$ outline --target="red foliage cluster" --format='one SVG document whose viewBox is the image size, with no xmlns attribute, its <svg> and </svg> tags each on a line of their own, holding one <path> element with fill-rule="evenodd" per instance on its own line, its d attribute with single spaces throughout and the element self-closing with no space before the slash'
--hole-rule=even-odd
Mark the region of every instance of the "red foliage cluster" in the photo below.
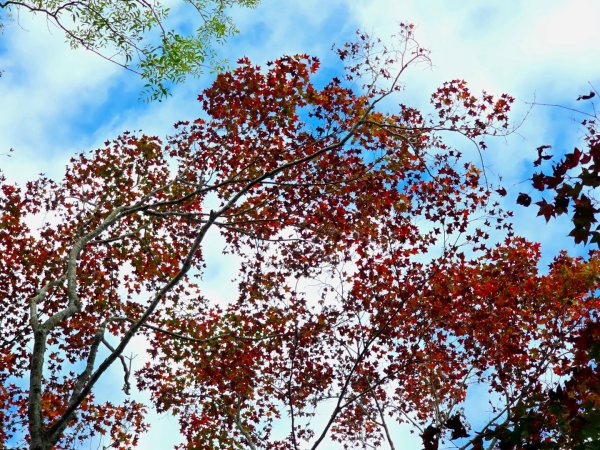
<svg viewBox="0 0 600 450">
<path fill-rule="evenodd" d="M 518 402 L 510 411 L 505 422 L 494 427 L 482 434 L 475 449 L 483 448 L 482 437 L 498 440 L 500 448 L 511 450 L 557 450 L 561 449 L 590 450 L 597 448 L 600 431 L 600 363 L 600 325 L 596 320 L 591 320 L 571 338 L 574 352 L 565 358 L 559 358 L 559 363 L 554 370 L 556 374 L 565 377 L 565 381 L 551 388 L 538 388 L 537 392 Z"/>
<path fill-rule="evenodd" d="M 505 129 L 510 97 L 473 96 L 461 80 L 446 84 L 431 97 L 438 113 L 431 118 L 403 105 L 395 115 L 377 109 L 383 98 L 399 90 L 399 77 L 408 65 L 428 59 L 405 26 L 399 52 L 380 48 L 365 36 L 339 53 L 349 65 L 345 82 L 335 79 L 319 89 L 311 82 L 319 61 L 304 55 L 280 58 L 264 71 L 243 59 L 236 70 L 221 75 L 199 98 L 207 117 L 178 124 L 178 133 L 164 144 L 158 138 L 126 134 L 96 151 L 73 158 L 61 182 L 42 177 L 21 188 L 2 180 L 0 195 L 3 219 L 0 228 L 0 321 L 1 439 L 36 449 L 69 448 L 90 437 L 109 433 L 115 448 L 131 448 L 145 427 L 142 406 L 132 402 L 115 405 L 97 400 L 91 391 L 109 367 L 122 361 L 126 378 L 134 375 L 138 389 L 150 392 L 155 408 L 178 415 L 186 442 L 181 449 L 226 448 L 315 449 L 331 438 L 348 447 L 366 448 L 390 439 L 390 423 L 411 421 L 423 430 L 439 429 L 431 438 L 423 431 L 425 445 L 436 449 L 440 439 L 469 439 L 460 414 L 469 385 L 483 382 L 507 402 L 500 410 L 529 397 L 547 370 L 563 363 L 554 357 L 568 348 L 568 340 L 598 307 L 594 291 L 599 270 L 596 256 L 586 262 L 562 255 L 545 275 L 538 274 L 539 247 L 512 235 L 506 216 L 493 202 L 477 168 L 444 142 L 443 136 L 452 131 L 476 140 Z M 239 297 L 219 306 L 202 289 L 203 271 L 211 256 L 201 250 L 212 229 L 225 237 L 226 249 L 240 258 Z M 123 352 L 135 335 L 146 336 L 150 360 L 133 375 Z M 509 235 L 500 245 L 493 245 L 488 236 L 492 231 Z M 347 81 L 364 81 L 362 91 Z"/>
<path fill-rule="evenodd" d="M 599 119 L 596 113 L 590 114 L 583 111 L 578 111 L 588 117 L 581 122 L 585 130 L 584 145 L 583 150 L 576 147 L 570 152 L 565 153 L 562 159 L 554 162 L 550 172 L 546 173 L 542 171 L 534 173 L 532 177 L 532 186 L 539 191 L 550 193 L 551 202 L 543 198 L 535 203 L 538 207 L 538 215 L 544 217 L 548 221 L 552 218 L 565 214 L 570 214 L 573 227 L 569 235 L 573 237 L 575 243 L 593 243 L 600 246 L 600 226 L 596 225 L 597 221 L 597 216 L 600 211 L 598 204 L 597 189 L 600 185 L 600 140 Z M 543 145 L 537 148 L 538 156 L 534 164 L 537 168 L 545 161 L 554 159 L 552 155 L 544 152 L 552 146 L 548 145 Z M 531 196 L 525 193 L 521 193 L 516 201 L 527 208 L 531 203 Z M 589 95 L 581 95 L 577 100 L 589 100 L 595 97 L 593 90 Z"/>
</svg>

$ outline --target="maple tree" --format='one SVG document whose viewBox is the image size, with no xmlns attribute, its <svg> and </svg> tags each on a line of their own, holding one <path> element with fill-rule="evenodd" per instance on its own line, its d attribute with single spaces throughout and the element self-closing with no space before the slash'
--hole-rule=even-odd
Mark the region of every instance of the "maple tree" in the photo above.
<svg viewBox="0 0 600 450">
<path fill-rule="evenodd" d="M 227 11 L 231 6 L 255 7 L 260 0 L 184 0 L 176 3 L 156 0 L 1 0 L 0 13 L 5 12 L 3 19 L 24 12 L 42 16 L 64 34 L 69 45 L 74 48 L 83 48 L 140 76 L 145 82 L 146 94 L 149 99 L 160 99 L 169 94 L 172 85 L 183 82 L 188 76 L 198 76 L 208 66 L 221 69 L 214 46 L 220 44 L 237 31 Z M 183 31 L 173 23 L 172 10 L 174 6 L 188 7 L 190 17 L 198 19 L 192 31 Z"/>
<path fill-rule="evenodd" d="M 128 399 L 118 405 L 104 400 L 94 389 L 110 367 L 122 366 L 126 394 L 133 384 L 150 393 L 154 409 L 178 415 L 185 442 L 180 449 L 241 448 L 316 449 L 333 439 L 348 448 L 395 447 L 394 423 L 406 422 L 419 429 L 425 450 L 434 450 L 448 440 L 465 449 L 497 445 L 488 432 L 503 427 L 511 410 L 545 388 L 547 371 L 561 370 L 578 355 L 568 343 L 597 312 L 596 286 L 600 263 L 596 254 L 585 260 L 559 255 L 545 274 L 538 273 L 539 246 L 513 235 L 508 216 L 499 207 L 479 169 L 445 141 L 446 134 L 457 134 L 485 149 L 484 136 L 507 132 L 510 96 L 473 95 L 464 81 L 448 81 L 430 97 L 434 113 L 427 115 L 405 104 L 389 114 L 382 105 L 402 91 L 401 77 L 409 66 L 429 61 L 427 52 L 414 41 L 412 25 L 403 25 L 395 48 L 387 48 L 363 34 L 337 52 L 346 65 L 345 75 L 318 86 L 318 60 L 304 55 L 279 58 L 263 70 L 243 58 L 235 70 L 222 74 L 198 97 L 206 116 L 191 122 L 178 122 L 176 134 L 165 140 L 126 133 L 95 151 L 74 156 L 60 182 L 42 176 L 20 187 L 2 178 L 0 240 L 0 360 L 0 438 L 8 446 L 38 450 L 74 448 L 93 437 L 105 436 L 104 448 L 133 448 L 148 425 L 144 420 L 146 406 Z M 202 278 L 211 255 L 202 250 L 208 235 L 217 231 L 226 239 L 226 251 L 239 257 L 238 298 L 226 303 L 216 302 L 204 293 Z M 493 411 L 486 423 L 467 424 L 464 408 L 468 388 L 476 384 L 489 386 Z M 143 336 L 148 344 L 149 361 L 133 372 L 124 352 L 134 336 Z M 506 234 L 498 245 L 490 241 L 490 232 Z"/>
</svg>

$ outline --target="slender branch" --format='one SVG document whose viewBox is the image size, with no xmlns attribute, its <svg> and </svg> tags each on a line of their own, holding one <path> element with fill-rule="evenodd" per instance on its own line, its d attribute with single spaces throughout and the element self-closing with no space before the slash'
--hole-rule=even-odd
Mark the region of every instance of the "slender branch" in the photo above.
<svg viewBox="0 0 600 450">
<path fill-rule="evenodd" d="M 75 385 L 72 392 L 70 403 L 79 394 L 82 388 L 86 383 L 94 367 L 95 362 L 99 346 L 105 340 L 104 335 L 107 327 L 111 320 L 112 319 L 107 319 L 97 329 L 92 342 L 84 370 L 82 372 L 77 378 Z"/>
<path fill-rule="evenodd" d="M 248 341 L 259 341 L 266 340 L 282 336 L 284 334 L 274 334 L 261 337 L 256 337 L 240 336 L 233 333 L 228 333 L 202 339 L 190 337 L 185 335 L 164 329 L 150 324 L 145 323 L 141 326 L 160 333 L 165 334 L 174 338 L 190 342 L 203 344 L 226 338 L 231 338 Z M 135 324 L 135 320 L 128 317 L 116 317 L 112 320 L 126 321 Z"/>
<path fill-rule="evenodd" d="M 373 395 L 373 396 L 376 407 L 377 410 L 380 416 L 381 422 L 381 424 L 384 430 L 386 437 L 387 440 L 390 447 L 390 450 L 396 450 L 395 446 L 385 419 L 385 415 L 383 410 L 377 398 L 376 394 Z"/>
<path fill-rule="evenodd" d="M 122 365 L 124 373 L 124 381 L 123 390 L 126 395 L 130 395 L 131 385 L 129 381 L 131 376 L 131 357 L 128 365 L 123 355 L 119 355 L 119 359 Z M 115 351 L 114 347 L 103 337 L 102 342 L 111 352 Z"/>
<path fill-rule="evenodd" d="M 287 383 L 287 395 L 289 402 L 290 415 L 291 423 L 291 432 L 292 442 L 294 450 L 298 450 L 298 446 L 296 432 L 295 415 L 295 411 L 293 398 L 292 391 L 292 378 L 294 374 L 295 366 L 296 353 L 298 348 L 299 337 L 297 321 L 294 324 L 295 331 L 294 336 L 294 341 L 290 357 L 290 372 Z"/>
<path fill-rule="evenodd" d="M 232 415 L 235 424 L 238 429 L 242 434 L 246 440 L 251 450 L 257 450 L 257 449 L 249 432 L 246 430 L 241 421 L 240 412 L 240 408 L 239 405 L 235 415 Z"/>
<path fill-rule="evenodd" d="M 542 103 L 532 102 L 530 103 L 526 102 L 526 104 L 528 104 L 532 106 L 545 106 L 558 108 L 566 110 L 580 114 L 584 116 L 590 117 L 594 119 L 598 119 L 599 118 L 595 115 L 590 113 L 587 113 L 578 109 L 564 106 L 565 105 L 554 104 Z"/>
<path fill-rule="evenodd" d="M 71 39 L 76 42 L 88 51 L 95 54 L 101 58 L 137 75 L 142 75 L 142 73 L 132 68 L 128 65 L 120 62 L 111 57 L 104 54 L 90 45 L 82 38 L 69 29 L 60 21 L 59 16 L 61 9 L 64 9 L 64 5 L 60 8 L 53 12 L 47 9 L 36 7 L 25 2 L 8 0 L 4 2 L 0 2 L 0 8 L 5 8 L 12 6 L 22 7 L 33 13 L 39 12 L 44 14 L 60 29 Z M 80 2 L 72 2 L 74 4 Z"/>
<path fill-rule="evenodd" d="M 137 235 L 134 233 L 126 233 L 126 234 L 104 239 L 96 239 L 89 242 L 89 245 L 96 245 L 112 243 L 118 241 L 128 238 L 134 237 Z"/>
<path fill-rule="evenodd" d="M 341 147 L 348 142 L 373 108 L 376 102 L 384 97 L 383 95 L 366 109 L 363 115 L 338 142 L 326 146 L 302 158 L 291 161 L 254 178 L 235 194 L 220 209 L 211 212 L 207 221 L 199 230 L 182 263 L 179 271 L 155 295 L 140 318 L 131 326 L 115 349 L 99 366 L 62 414 L 47 431 L 55 443 L 59 437 L 58 430 L 64 428 L 97 381 L 119 356 L 136 333 L 147 321 L 164 298 L 186 275 L 192 266 L 192 262 L 207 232 L 217 219 L 230 209 L 254 187 L 288 169 L 312 160 L 327 152 Z M 109 215 L 103 224 L 77 242 L 70 252 L 67 274 L 69 301 L 68 307 L 52 316 L 46 323 L 49 328 L 72 315 L 80 309 L 79 299 L 76 292 L 76 264 L 77 258 L 83 247 L 111 225 L 119 218 L 132 213 L 143 210 L 149 207 L 139 201 L 131 207 L 119 207 Z"/>
<path fill-rule="evenodd" d="M 526 386 L 523 387 L 518 395 L 511 399 L 507 399 L 506 405 L 501 409 L 499 413 L 490 420 L 488 422 L 481 430 L 477 432 L 475 437 L 465 444 L 456 450 L 466 450 L 478 437 L 483 435 L 491 426 L 495 425 L 497 420 L 506 414 L 507 414 L 511 406 L 526 396 L 529 390 L 535 383 L 547 370 L 550 363 L 547 356 L 540 360 L 540 362 L 535 366 L 529 382 Z M 504 424 L 508 423 L 510 418 L 508 416 L 503 423 Z M 551 349 L 548 349 L 548 354 L 551 354 Z"/>
</svg>

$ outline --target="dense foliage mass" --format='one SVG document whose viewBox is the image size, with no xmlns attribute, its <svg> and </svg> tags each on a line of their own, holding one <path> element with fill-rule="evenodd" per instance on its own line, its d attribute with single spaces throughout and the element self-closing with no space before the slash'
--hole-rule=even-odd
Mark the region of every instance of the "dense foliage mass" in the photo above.
<svg viewBox="0 0 600 450">
<path fill-rule="evenodd" d="M 182 82 L 186 77 L 199 75 L 205 67 L 218 65 L 214 47 L 237 31 L 227 12 L 228 8 L 238 5 L 249 7 L 257 5 L 259 0 L 185 0 L 173 3 L 162 0 L 84 0 L 7 0 L 0 2 L 0 8 L 7 12 L 8 17 L 25 12 L 41 15 L 63 32 L 69 44 L 74 48 L 85 48 L 114 63 L 140 75 L 146 83 L 146 95 L 152 99 L 159 99 L 167 95 L 172 84 Z M 187 6 L 191 17 L 197 17 L 197 24 L 191 32 L 182 32 L 181 20 L 173 19 L 172 6 Z"/>
<path fill-rule="evenodd" d="M 398 49 L 386 49 L 364 35 L 338 51 L 346 66 L 345 77 L 317 85 L 318 60 L 304 55 L 280 58 L 263 70 L 244 59 L 233 72 L 221 74 L 199 97 L 205 117 L 177 124 L 177 133 L 166 141 L 127 133 L 94 152 L 74 156 L 60 182 L 40 177 L 23 186 L 1 181 L 0 264 L 0 438 L 11 448 L 72 449 L 93 437 L 104 436 L 105 447 L 132 448 L 145 428 L 144 406 L 129 400 L 117 405 L 104 401 L 93 388 L 110 366 L 122 364 L 127 393 L 131 383 L 151 394 L 154 408 L 178 415 L 185 440 L 180 449 L 242 448 L 297 449 L 327 448 L 331 439 L 348 448 L 395 447 L 396 423 L 410 422 L 420 432 L 425 450 L 434 450 L 451 440 L 460 448 L 516 448 L 499 432 L 507 427 L 507 415 L 558 384 L 549 373 L 566 373 L 570 364 L 583 357 L 574 345 L 581 327 L 597 314 L 596 288 L 600 261 L 595 254 L 586 261 L 561 254 L 543 275 L 538 272 L 539 246 L 513 235 L 507 215 L 496 205 L 479 169 L 443 140 L 448 135 L 460 135 L 484 149 L 483 136 L 506 132 L 510 96 L 473 95 L 463 81 L 447 82 L 432 95 L 432 116 L 402 104 L 389 114 L 380 105 L 402 91 L 401 76 L 409 65 L 428 62 L 427 53 L 415 43 L 410 26 L 403 26 Z M 238 298 L 224 303 L 208 298 L 203 287 L 204 270 L 212 255 L 202 250 L 215 231 L 225 238 L 227 251 L 239 257 Z M 467 425 L 464 412 L 467 389 L 475 384 L 490 389 L 490 415 Z M 146 337 L 150 359 L 133 373 L 123 351 L 135 335 Z M 540 428 L 535 443 L 553 438 Z M 497 245 L 490 238 L 490 232 L 502 236 Z"/>
</svg>

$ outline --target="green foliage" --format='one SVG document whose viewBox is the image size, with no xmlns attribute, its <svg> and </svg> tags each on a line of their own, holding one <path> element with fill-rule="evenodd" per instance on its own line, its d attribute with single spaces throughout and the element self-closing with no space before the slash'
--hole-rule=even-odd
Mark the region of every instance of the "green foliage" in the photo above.
<svg viewBox="0 0 600 450">
<path fill-rule="evenodd" d="M 144 94 L 146 98 L 153 100 L 165 97 L 173 85 L 182 82 L 189 76 L 198 77 L 206 67 L 213 68 L 221 67 L 214 48 L 238 31 L 227 12 L 232 6 L 255 7 L 260 0 L 181 0 L 191 12 L 197 16 L 199 25 L 186 33 L 179 31 L 170 9 L 161 0 L 92 0 L 80 1 L 56 0 L 0 1 L 0 6 L 10 12 L 22 10 L 44 15 L 64 32 L 68 43 L 74 48 L 84 48 L 97 54 L 104 58 L 140 75 L 146 82 Z"/>
</svg>

